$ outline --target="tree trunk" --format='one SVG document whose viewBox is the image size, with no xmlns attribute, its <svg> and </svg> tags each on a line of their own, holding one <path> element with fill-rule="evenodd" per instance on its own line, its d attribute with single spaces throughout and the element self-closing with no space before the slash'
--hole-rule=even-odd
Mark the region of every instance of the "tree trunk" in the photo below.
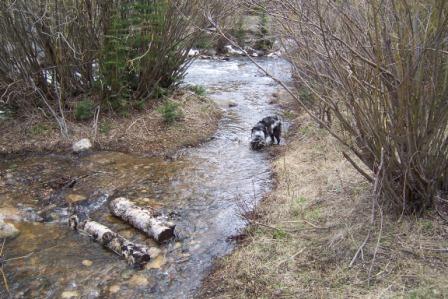
<svg viewBox="0 0 448 299">
<path fill-rule="evenodd" d="M 72 229 L 86 233 L 96 241 L 105 247 L 124 257 L 128 263 L 136 268 L 142 268 L 151 258 L 155 258 L 160 250 L 154 247 L 149 248 L 143 245 L 134 243 L 128 240 L 117 233 L 114 232 L 107 227 L 97 222 L 89 220 L 80 220 L 79 216 L 75 214 L 69 218 L 69 225 Z"/>
<path fill-rule="evenodd" d="M 175 225 L 164 218 L 164 217 L 156 215 L 153 211 L 139 207 L 134 204 L 126 198 L 116 198 L 110 202 L 109 208 L 114 215 L 129 223 L 136 228 L 144 232 L 149 236 L 160 242 L 170 239 L 174 236 L 174 231 Z"/>
</svg>

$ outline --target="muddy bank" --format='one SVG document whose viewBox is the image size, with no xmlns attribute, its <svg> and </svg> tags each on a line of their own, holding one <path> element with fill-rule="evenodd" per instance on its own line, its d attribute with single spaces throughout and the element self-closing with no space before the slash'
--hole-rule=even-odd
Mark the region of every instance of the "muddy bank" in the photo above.
<svg viewBox="0 0 448 299">
<path fill-rule="evenodd" d="M 17 155 L 44 152 L 66 152 L 70 150 L 73 143 L 83 138 L 88 138 L 94 142 L 94 149 L 125 152 L 142 153 L 149 155 L 158 156 L 170 155 L 180 148 L 197 145 L 209 139 L 216 131 L 220 117 L 222 113 L 212 101 L 206 97 L 199 96 L 188 90 L 181 90 L 171 96 L 170 100 L 178 104 L 182 115 L 181 119 L 171 124 L 166 124 L 162 116 L 157 110 L 162 103 L 146 107 L 144 111 L 132 113 L 132 116 L 122 117 L 105 113 L 100 116 L 96 131 L 93 122 L 75 123 L 68 123 L 72 133 L 69 139 L 63 138 L 52 119 L 47 119 L 40 115 L 30 115 L 25 119 L 16 119 L 0 120 L 0 154 L 5 157 L 9 154 Z"/>
</svg>

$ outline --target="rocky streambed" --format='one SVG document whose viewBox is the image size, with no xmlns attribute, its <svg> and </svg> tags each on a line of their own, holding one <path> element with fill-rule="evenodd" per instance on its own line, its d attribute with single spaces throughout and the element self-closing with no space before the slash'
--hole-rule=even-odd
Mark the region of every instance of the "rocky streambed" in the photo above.
<svg viewBox="0 0 448 299">
<path fill-rule="evenodd" d="M 215 258 L 230 252 L 233 246 L 231 237 L 237 235 L 245 224 L 239 214 L 252 208 L 271 189 L 272 181 L 267 152 L 254 152 L 249 149 L 248 143 L 250 128 L 264 116 L 280 112 L 279 107 L 270 104 L 271 96 L 278 88 L 271 79 L 265 76 L 246 58 L 233 58 L 228 61 L 197 60 L 190 67 L 184 83 L 205 86 L 209 96 L 226 111 L 213 139 L 198 147 L 181 150 L 168 158 L 159 158 L 115 152 L 94 152 L 82 155 L 62 154 L 33 154 L 16 157 L 7 157 L 0 161 L 0 214 L 7 215 L 6 221 L 13 223 L 21 234 L 5 243 L 3 255 L 5 259 L 13 259 L 3 265 L 12 298 L 192 298 Z M 130 240 L 159 248 L 161 253 L 141 270 L 131 269 L 124 260 L 83 235 L 67 229 L 68 205 L 90 199 L 99 204 L 92 207 L 92 219 L 106 225 Z M 177 224 L 175 240 L 160 245 L 122 221 L 112 216 L 103 202 L 122 195 L 141 207 L 153 206 L 157 208 Z M 289 65 L 281 59 L 257 58 L 259 63 L 282 79 L 289 80 Z M 6 290 L 1 283 L 0 298 L 9 297 Z"/>
</svg>

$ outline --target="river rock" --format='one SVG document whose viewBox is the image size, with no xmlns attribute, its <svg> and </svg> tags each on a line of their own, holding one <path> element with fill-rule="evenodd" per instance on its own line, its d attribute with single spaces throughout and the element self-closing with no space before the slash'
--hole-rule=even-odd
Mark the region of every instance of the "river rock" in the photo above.
<svg viewBox="0 0 448 299">
<path fill-rule="evenodd" d="M 127 269 L 123 270 L 120 274 L 120 276 L 124 279 L 129 279 L 134 273 L 134 271 L 130 269 Z"/>
<path fill-rule="evenodd" d="M 8 238 L 13 239 L 17 237 L 20 233 L 20 231 L 12 224 L 3 222 L 3 220 L 0 220 L 0 239 L 4 239 Z"/>
<path fill-rule="evenodd" d="M 67 299 L 74 298 L 79 298 L 79 293 L 76 291 L 65 291 L 61 294 L 61 298 Z"/>
<path fill-rule="evenodd" d="M 208 56 L 215 56 L 217 55 L 217 51 L 215 49 L 211 48 L 209 49 L 207 49 L 204 54 Z"/>
<path fill-rule="evenodd" d="M 118 285 L 113 285 L 109 287 L 109 292 L 112 294 L 118 293 L 120 290 L 120 286 Z"/>
<path fill-rule="evenodd" d="M 256 57 L 261 56 L 262 53 L 256 50 L 251 47 L 245 47 L 245 50 L 247 54 L 253 57 Z"/>
<path fill-rule="evenodd" d="M 166 259 L 164 255 L 160 255 L 150 261 L 145 267 L 145 269 L 159 269 L 163 267 L 166 263 Z"/>
<path fill-rule="evenodd" d="M 85 138 L 84 138 L 73 144 L 72 149 L 74 153 L 79 153 L 85 151 L 86 151 L 92 148 L 92 145 L 89 139 Z"/>
<path fill-rule="evenodd" d="M 227 54 L 234 55 L 242 55 L 243 53 L 242 51 L 234 49 L 232 46 L 233 45 L 227 45 L 225 46 L 224 47 L 225 51 Z"/>
<path fill-rule="evenodd" d="M 88 267 L 92 266 L 93 262 L 90 260 L 83 260 L 82 263 L 84 266 Z"/>
<path fill-rule="evenodd" d="M 229 100 L 228 105 L 230 108 L 238 106 L 238 103 L 232 100 Z"/>
<path fill-rule="evenodd" d="M 130 278 L 129 283 L 130 285 L 136 287 L 141 287 L 145 286 L 149 284 L 149 280 L 144 276 L 139 274 L 135 274 Z"/>
<path fill-rule="evenodd" d="M 199 50 L 195 49 L 190 49 L 188 53 L 189 58 L 190 57 L 194 57 L 199 55 L 200 54 Z"/>
<path fill-rule="evenodd" d="M 77 203 L 83 201 L 87 199 L 87 197 L 82 195 L 74 194 L 68 194 L 66 197 L 66 201 L 73 204 L 73 203 Z"/>
<path fill-rule="evenodd" d="M 21 211 L 16 208 L 10 207 L 3 207 L 5 208 L 0 208 L 0 221 L 4 220 L 9 221 L 19 222 L 23 220 L 24 216 L 24 215 Z"/>
</svg>

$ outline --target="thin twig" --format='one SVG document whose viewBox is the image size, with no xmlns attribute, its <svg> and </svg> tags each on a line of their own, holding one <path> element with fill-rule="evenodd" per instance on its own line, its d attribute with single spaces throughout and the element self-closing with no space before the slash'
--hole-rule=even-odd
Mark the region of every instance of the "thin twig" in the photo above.
<svg viewBox="0 0 448 299">
<path fill-rule="evenodd" d="M 4 238 L 3 241 L 2 246 L 0 250 L 0 259 L 2 256 L 4 247 L 6 240 L 6 238 Z"/>
<path fill-rule="evenodd" d="M 371 232 L 370 229 L 366 237 L 363 242 L 359 247 L 357 251 L 353 257 L 349 265 L 349 268 L 351 268 L 356 260 L 359 254 L 363 248 L 366 244 L 368 240 L 370 237 Z"/>
<path fill-rule="evenodd" d="M 34 254 L 34 252 L 32 252 L 28 254 L 20 257 L 10 258 L 5 260 L 5 262 L 8 262 L 16 260 L 23 259 L 27 258 Z"/>
<path fill-rule="evenodd" d="M 297 252 L 291 256 L 283 260 L 278 263 L 276 268 L 277 268 L 281 265 L 289 260 L 292 260 L 293 259 L 300 254 L 307 248 L 305 247 L 301 249 Z"/>
<path fill-rule="evenodd" d="M 380 165 L 379 165 L 375 180 L 374 196 L 373 200 L 374 204 L 378 205 L 380 214 L 381 221 L 380 222 L 380 229 L 378 235 L 377 242 L 374 250 L 374 254 L 371 262 L 368 274 L 368 284 L 370 287 L 371 274 L 374 264 L 381 239 L 383 226 L 383 213 L 380 205 L 379 204 L 379 200 L 380 194 L 379 190 L 381 190 L 382 179 L 382 175 L 381 172 L 383 171 L 384 157 L 384 148 L 381 148 L 381 152 Z M 373 223 L 374 219 L 372 219 Z"/>
<path fill-rule="evenodd" d="M 0 271 L 2 275 L 5 287 L 7 292 L 10 293 L 9 287 L 6 276 L 4 272 L 3 267 L 0 267 Z"/>
<path fill-rule="evenodd" d="M 359 254 L 363 249 L 367 242 L 370 237 L 374 223 L 375 217 L 375 207 L 378 200 L 379 195 L 380 197 L 379 190 L 381 190 L 380 185 L 380 175 L 383 167 L 384 159 L 384 148 L 382 148 L 381 153 L 381 158 L 377 173 L 376 174 L 373 193 L 374 197 L 372 201 L 372 209 L 370 223 L 370 227 L 366 237 L 356 252 L 349 265 L 349 268 L 351 268 L 356 260 Z M 375 258 L 375 255 L 373 261 L 372 259 L 371 267 L 373 267 L 373 263 Z M 378 245 L 375 249 L 375 254 L 376 256 L 376 251 L 378 247 Z M 382 228 L 382 220 L 381 222 L 381 230 Z M 369 271 L 369 275 L 370 277 L 370 272 L 371 268 Z"/>
<path fill-rule="evenodd" d="M 377 242 L 375 248 L 374 253 L 370 266 L 368 274 L 368 284 L 370 287 L 371 275 L 371 274 L 379 247 L 382 235 L 383 225 L 383 212 L 378 202 L 379 201 L 376 201 L 379 208 L 381 221 L 380 222 L 380 229 L 378 235 Z"/>
</svg>

